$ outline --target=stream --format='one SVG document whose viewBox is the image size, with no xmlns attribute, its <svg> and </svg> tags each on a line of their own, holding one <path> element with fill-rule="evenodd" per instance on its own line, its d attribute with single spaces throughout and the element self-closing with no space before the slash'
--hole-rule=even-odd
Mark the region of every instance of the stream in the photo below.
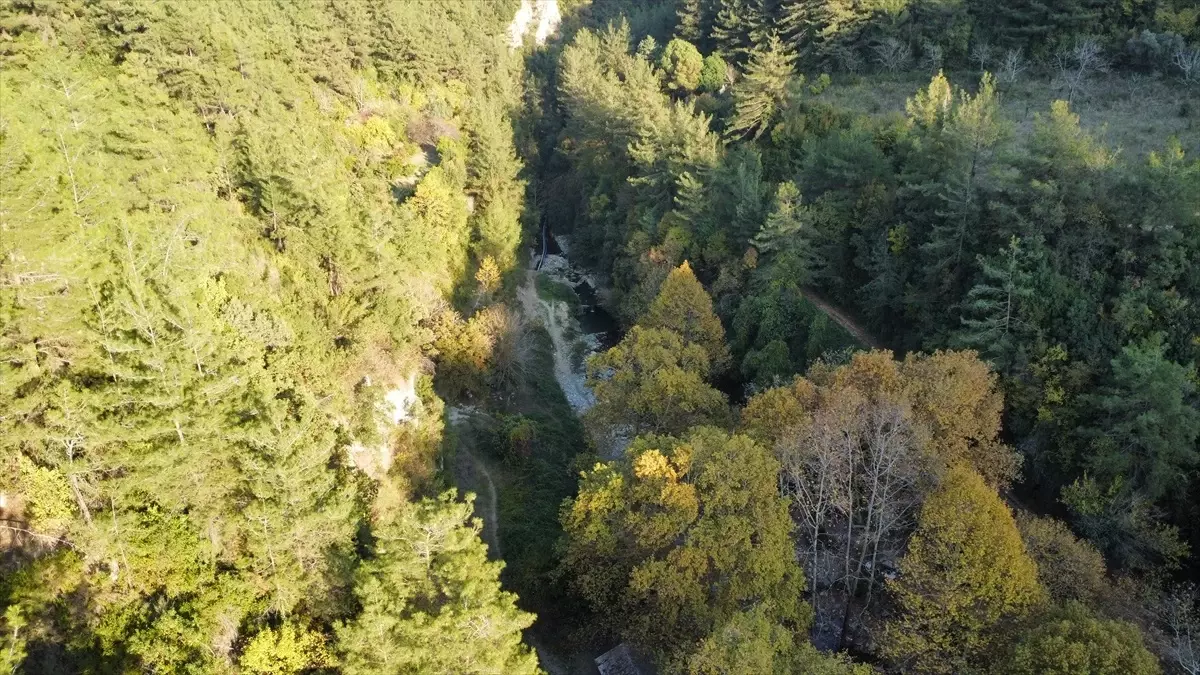
<svg viewBox="0 0 1200 675">
<path fill-rule="evenodd" d="M 521 305 L 527 317 L 540 319 L 549 334 L 553 347 L 555 377 L 576 414 L 581 416 L 594 402 L 594 396 L 586 384 L 586 364 L 587 358 L 616 344 L 621 338 L 620 326 L 602 304 L 609 291 L 590 273 L 574 264 L 569 258 L 570 240 L 565 236 L 555 237 L 548 232 L 543 232 L 542 242 L 535 252 L 526 281 L 519 290 Z M 539 275 L 569 287 L 579 300 L 577 312 L 566 301 L 544 299 L 537 291 L 537 279 Z"/>
</svg>

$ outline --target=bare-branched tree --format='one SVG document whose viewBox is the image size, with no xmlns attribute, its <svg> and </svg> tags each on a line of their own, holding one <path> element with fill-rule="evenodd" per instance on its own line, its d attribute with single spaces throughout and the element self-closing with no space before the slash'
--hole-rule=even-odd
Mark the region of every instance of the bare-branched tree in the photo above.
<svg viewBox="0 0 1200 675">
<path fill-rule="evenodd" d="M 876 61 L 882 69 L 890 73 L 894 73 L 904 69 L 912 60 L 912 51 L 908 44 L 890 36 L 874 46 L 874 51 L 876 55 Z"/>
<path fill-rule="evenodd" d="M 856 411 L 857 406 L 819 409 L 810 422 L 777 443 L 776 452 L 782 467 L 781 478 L 782 492 L 792 498 L 804 529 L 807 549 L 803 556 L 807 558 L 808 578 L 814 615 L 819 616 L 819 586 L 824 582 L 821 568 L 823 535 L 837 514 L 849 511 L 850 494 L 846 492 L 846 476 L 852 473 L 850 463 L 859 435 Z"/>
<path fill-rule="evenodd" d="M 844 574 L 847 594 L 839 640 L 844 640 L 849 628 L 852 609 L 860 592 L 864 592 L 863 609 L 870 604 L 883 561 L 896 559 L 902 546 L 899 535 L 909 530 L 913 516 L 929 486 L 929 466 L 921 451 L 922 445 L 907 408 L 889 401 L 877 400 L 864 405 L 859 418 L 862 434 L 853 475 L 847 476 L 851 499 L 851 511 L 847 513 L 847 552 Z"/>
<path fill-rule="evenodd" d="M 972 47 L 971 54 L 971 58 L 981 72 L 989 69 L 993 56 L 993 48 L 987 41 L 979 41 Z"/>
<path fill-rule="evenodd" d="M 1020 49 L 1013 48 L 1006 51 L 1004 56 L 1000 63 L 997 74 L 1000 81 L 1007 85 L 1015 84 L 1026 70 L 1028 66 L 1025 57 Z"/>
<path fill-rule="evenodd" d="M 1200 47 L 1192 48 L 1181 45 L 1175 51 L 1172 58 L 1172 63 L 1178 70 L 1185 83 L 1191 83 L 1193 80 L 1200 79 Z"/>
<path fill-rule="evenodd" d="M 1190 675 L 1200 675 L 1200 610 L 1197 606 L 1197 587 L 1191 583 L 1185 583 L 1166 596 L 1158 608 L 1158 617 L 1164 643 L 1162 647 L 1165 654 L 1179 670 Z"/>
<path fill-rule="evenodd" d="M 935 74 L 943 69 L 944 59 L 944 50 L 940 45 L 926 42 L 922 47 L 922 58 L 921 65 L 923 70 L 931 74 Z"/>
<path fill-rule="evenodd" d="M 1099 42 L 1094 38 L 1085 38 L 1077 40 L 1073 49 L 1059 51 L 1054 59 L 1059 85 L 1066 90 L 1068 104 L 1073 103 L 1075 95 L 1085 89 L 1088 83 L 1095 75 L 1108 71 L 1109 65 Z"/>
</svg>

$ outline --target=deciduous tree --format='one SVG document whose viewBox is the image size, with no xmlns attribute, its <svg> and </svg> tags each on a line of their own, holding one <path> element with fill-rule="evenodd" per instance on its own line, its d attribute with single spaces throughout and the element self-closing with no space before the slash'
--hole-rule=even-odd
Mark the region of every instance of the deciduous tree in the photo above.
<svg viewBox="0 0 1200 675">
<path fill-rule="evenodd" d="M 984 656 L 1004 640 L 1005 622 L 1023 617 L 1044 600 L 1045 592 L 1037 582 L 1037 566 L 1027 553 L 1009 509 L 992 489 L 970 468 L 954 464 L 943 477 L 941 485 L 931 494 L 922 508 L 917 529 L 910 540 L 898 578 L 890 584 L 901 614 L 888 624 L 883 650 L 897 663 L 926 673 L 952 673 L 985 666 Z"/>
<path fill-rule="evenodd" d="M 746 436 L 730 435 L 713 428 L 699 428 L 682 438 L 646 436 L 634 440 L 623 460 L 597 465 L 583 475 L 578 496 L 564 504 L 561 516 L 566 536 L 563 569 L 576 591 L 586 598 L 607 629 L 652 650 L 663 660 L 684 658 L 700 640 L 717 630 L 746 607 L 758 605 L 766 622 L 783 625 L 790 634 L 803 634 L 811 615 L 801 599 L 805 577 L 794 559 L 786 502 L 776 492 L 778 465 L 768 450 Z"/>
<path fill-rule="evenodd" d="M 1099 619 L 1081 603 L 1071 602 L 1035 620 L 1016 642 L 1009 657 L 1000 665 L 993 667 L 993 672 L 1021 675 L 1066 675 L 1080 673 L 1099 675 L 1158 675 L 1162 670 L 1155 656 L 1148 651 L 1138 628 L 1128 622 Z"/>
</svg>

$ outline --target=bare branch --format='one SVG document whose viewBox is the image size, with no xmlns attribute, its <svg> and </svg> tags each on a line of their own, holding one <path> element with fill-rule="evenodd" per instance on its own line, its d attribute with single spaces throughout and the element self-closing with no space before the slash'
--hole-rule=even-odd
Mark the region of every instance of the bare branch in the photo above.
<svg viewBox="0 0 1200 675">
<path fill-rule="evenodd" d="M 1179 71 L 1185 83 L 1190 83 L 1195 79 L 1200 79 L 1200 48 L 1190 48 L 1181 45 L 1176 50 L 1172 58 L 1172 63 Z"/>
<path fill-rule="evenodd" d="M 976 64 L 981 72 L 987 71 L 993 57 L 993 48 L 987 41 L 980 41 L 975 44 L 971 51 L 971 58 Z"/>
<path fill-rule="evenodd" d="M 908 44 L 894 38 L 889 37 L 874 46 L 874 51 L 876 55 L 876 62 L 885 70 L 890 73 L 894 73 L 903 69 L 911 61 L 912 52 Z"/>
<path fill-rule="evenodd" d="M 1015 84 L 1028 67 L 1027 63 L 1021 50 L 1013 48 L 1008 50 L 1000 64 L 998 75 L 998 79 L 1002 82 L 1009 85 Z"/>
</svg>

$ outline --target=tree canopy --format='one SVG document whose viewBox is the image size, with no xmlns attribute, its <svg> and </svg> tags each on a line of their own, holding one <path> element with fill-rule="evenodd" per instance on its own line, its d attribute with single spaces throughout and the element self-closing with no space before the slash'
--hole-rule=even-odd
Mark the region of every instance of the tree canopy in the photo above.
<svg viewBox="0 0 1200 675">
<path fill-rule="evenodd" d="M 1044 600 L 1045 592 L 1038 583 L 1036 564 L 1028 555 L 1009 509 L 973 470 L 956 464 L 947 471 L 940 485 L 922 506 L 917 528 L 900 563 L 900 575 L 890 586 L 900 608 L 900 616 L 889 624 L 883 647 L 890 656 L 922 672 L 951 673 L 984 666 L 988 652 L 1003 640 L 1003 622 L 1021 619 Z"/>
<path fill-rule="evenodd" d="M 801 598 L 805 577 L 794 560 L 789 534 L 792 526 L 785 501 L 775 491 L 778 464 L 766 449 L 746 436 L 730 435 L 711 427 L 699 427 L 683 437 L 645 436 L 635 439 L 621 460 L 597 465 L 582 476 L 578 496 L 565 503 L 561 512 L 565 534 L 563 568 L 572 572 L 572 584 L 611 631 L 654 651 L 661 659 L 679 658 L 679 646 L 689 647 L 732 618 L 747 605 L 760 605 L 766 621 L 783 624 L 784 634 L 804 634 L 811 616 Z"/>
</svg>

